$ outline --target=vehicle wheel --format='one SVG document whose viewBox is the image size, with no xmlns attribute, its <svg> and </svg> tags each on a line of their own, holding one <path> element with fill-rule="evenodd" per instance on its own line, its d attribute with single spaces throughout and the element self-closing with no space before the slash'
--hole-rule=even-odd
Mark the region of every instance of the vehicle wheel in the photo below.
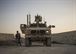
<svg viewBox="0 0 76 54">
<path fill-rule="evenodd" d="M 51 38 L 47 38 L 46 41 L 46 46 L 51 46 Z"/>
<path fill-rule="evenodd" d="M 31 39 L 29 38 L 25 38 L 25 46 L 27 47 L 31 46 Z"/>
<path fill-rule="evenodd" d="M 43 42 L 43 45 L 46 46 L 47 45 L 46 38 L 45 38 Z"/>
</svg>

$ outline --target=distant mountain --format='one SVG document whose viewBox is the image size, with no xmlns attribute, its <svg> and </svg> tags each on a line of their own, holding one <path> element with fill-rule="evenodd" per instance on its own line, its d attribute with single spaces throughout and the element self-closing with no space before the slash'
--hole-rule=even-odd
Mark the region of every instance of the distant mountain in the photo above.
<svg viewBox="0 0 76 54">
<path fill-rule="evenodd" d="M 15 39 L 14 38 L 14 34 L 2 33 L 0 33 L 0 41 L 2 40 L 6 40 L 4 41 L 9 40 Z"/>
<path fill-rule="evenodd" d="M 76 31 L 68 31 L 70 32 L 65 32 L 56 34 L 52 34 L 52 38 L 50 39 L 52 39 L 52 43 L 57 43 L 61 44 L 59 43 L 68 44 L 76 44 Z M 14 39 L 14 34 L 12 34 L 0 33 L 0 46 L 3 45 L 16 45 L 15 38 Z M 24 38 L 22 38 L 22 43 L 24 43 Z"/>
<path fill-rule="evenodd" d="M 2 33 L 0 33 L 0 46 L 3 45 L 15 45 L 15 41 L 14 34 Z"/>
<path fill-rule="evenodd" d="M 11 45 L 17 45 L 16 42 L 14 35 L 15 34 L 4 33 L 0 33 L 0 46 L 5 46 L 3 45 L 11 46 L 9 45 L 13 46 Z M 21 42 L 23 43 L 24 42 L 24 38 L 21 38 Z"/>
<path fill-rule="evenodd" d="M 76 44 L 76 31 L 68 31 L 70 32 L 65 32 L 56 34 L 52 34 L 52 41 L 55 42 L 67 44 Z"/>
</svg>

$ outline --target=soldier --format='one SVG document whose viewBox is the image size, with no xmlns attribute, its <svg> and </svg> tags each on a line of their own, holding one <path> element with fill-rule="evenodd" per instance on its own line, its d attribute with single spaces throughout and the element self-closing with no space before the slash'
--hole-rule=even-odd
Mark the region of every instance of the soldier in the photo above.
<svg viewBox="0 0 76 54">
<path fill-rule="evenodd" d="M 17 46 L 19 44 L 21 47 L 21 36 L 19 32 L 17 30 L 16 36 L 15 34 L 16 38 Z"/>
</svg>

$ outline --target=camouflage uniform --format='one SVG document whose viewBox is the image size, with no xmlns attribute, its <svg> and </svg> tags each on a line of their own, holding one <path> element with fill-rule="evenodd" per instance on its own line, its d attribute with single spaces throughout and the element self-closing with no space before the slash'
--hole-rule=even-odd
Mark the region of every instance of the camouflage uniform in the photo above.
<svg viewBox="0 0 76 54">
<path fill-rule="evenodd" d="M 16 38 L 17 46 L 19 44 L 21 47 L 21 37 L 20 32 L 19 34 L 17 30 Z"/>
</svg>

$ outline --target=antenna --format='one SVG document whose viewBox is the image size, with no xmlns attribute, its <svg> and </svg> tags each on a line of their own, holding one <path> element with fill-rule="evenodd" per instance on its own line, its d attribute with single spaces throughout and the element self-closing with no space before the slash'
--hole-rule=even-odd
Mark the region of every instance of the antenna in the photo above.
<svg viewBox="0 0 76 54">
<path fill-rule="evenodd" d="M 27 13 L 27 27 L 29 24 L 28 25 L 29 18 L 28 20 L 29 17 Z"/>
<path fill-rule="evenodd" d="M 44 20 L 43 20 L 45 24 L 46 22 L 44 17 Z"/>
<path fill-rule="evenodd" d="M 29 26 L 31 23 L 31 15 L 29 13 Z"/>
</svg>

